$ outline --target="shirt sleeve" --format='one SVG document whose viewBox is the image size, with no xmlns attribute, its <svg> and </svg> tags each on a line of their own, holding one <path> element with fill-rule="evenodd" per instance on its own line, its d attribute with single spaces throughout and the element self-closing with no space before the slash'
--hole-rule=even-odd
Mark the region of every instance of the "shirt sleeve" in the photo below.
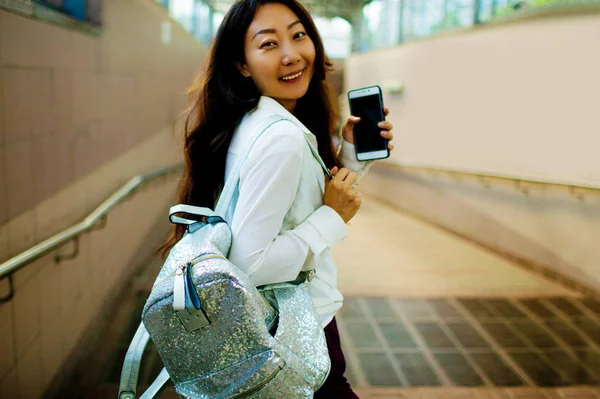
<svg viewBox="0 0 600 399">
<path fill-rule="evenodd" d="M 332 208 L 321 206 L 305 220 L 292 230 L 282 231 L 285 216 L 294 202 L 300 181 L 306 142 L 302 132 L 290 122 L 280 122 L 270 128 L 276 131 L 267 131 L 257 142 L 241 171 L 239 192 L 239 196 L 231 224 L 233 238 L 229 259 L 250 277 L 256 286 L 294 280 L 310 254 L 317 257 L 327 248 L 344 239 L 347 233 L 344 221 Z"/>
<path fill-rule="evenodd" d="M 355 146 L 342 138 L 342 143 L 339 155 L 339 160 L 342 166 L 353 172 L 357 174 L 358 179 L 356 184 L 358 184 L 372 166 L 374 161 L 361 162 L 356 159 Z"/>
</svg>

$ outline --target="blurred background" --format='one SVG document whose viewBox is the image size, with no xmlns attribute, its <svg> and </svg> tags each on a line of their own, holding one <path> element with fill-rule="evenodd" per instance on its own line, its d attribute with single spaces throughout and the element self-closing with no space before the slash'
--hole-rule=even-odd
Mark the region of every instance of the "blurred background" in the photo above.
<svg viewBox="0 0 600 399">
<path fill-rule="evenodd" d="M 600 2 L 590 0 L 300 0 L 313 15 L 336 70 L 331 76 L 339 100 L 340 122 L 348 118 L 347 90 L 376 84 L 382 87 L 395 135 L 393 156 L 374 165 L 359 187 L 366 200 L 350 226 L 348 237 L 333 250 L 346 303 L 337 317 L 351 382 L 362 398 L 600 398 L 600 116 Z M 153 253 L 170 229 L 166 212 L 173 203 L 182 165 L 177 118 L 186 108 L 186 91 L 204 63 L 213 37 L 232 0 L 0 0 L 0 398 L 116 398 L 122 361 L 161 262 Z M 140 389 L 149 385 L 163 365 L 157 352 L 150 344 L 140 373 Z M 177 397 L 171 386 L 160 397 Z"/>
</svg>

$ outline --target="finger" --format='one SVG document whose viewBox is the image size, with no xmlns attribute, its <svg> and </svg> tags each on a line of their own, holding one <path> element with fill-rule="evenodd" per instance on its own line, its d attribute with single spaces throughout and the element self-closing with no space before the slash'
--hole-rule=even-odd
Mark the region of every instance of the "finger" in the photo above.
<svg viewBox="0 0 600 399">
<path fill-rule="evenodd" d="M 335 166 L 329 170 L 331 177 L 330 176 L 326 174 L 325 179 L 326 177 L 326 183 L 330 182 L 333 178 L 337 174 L 339 170 L 337 166 Z"/>
<path fill-rule="evenodd" d="M 391 132 L 387 131 L 381 131 L 381 136 L 389 140 L 393 140 L 393 134 Z"/>
<path fill-rule="evenodd" d="M 388 148 L 391 152 L 394 148 L 394 145 L 390 144 L 388 144 Z"/>
<path fill-rule="evenodd" d="M 350 172 L 349 171 L 347 168 L 341 168 L 336 174 L 334 177 L 334 181 L 341 183 L 343 182 Z"/>
<path fill-rule="evenodd" d="M 393 130 L 393 124 L 388 121 L 382 121 L 378 123 L 378 127 L 384 130 Z"/>
<path fill-rule="evenodd" d="M 347 120 L 345 126 L 347 128 L 353 128 L 359 121 L 360 123 L 361 118 L 359 117 L 354 116 L 350 116 Z"/>
<path fill-rule="evenodd" d="M 384 107 L 384 114 L 386 117 L 389 113 L 389 109 L 386 107 Z"/>
<path fill-rule="evenodd" d="M 360 205 L 362 202 L 362 196 L 361 194 L 357 192 L 355 197 L 354 200 L 356 204 Z"/>
<path fill-rule="evenodd" d="M 344 181 L 345 186 L 347 190 L 352 189 L 354 189 L 352 187 L 357 180 L 357 175 L 354 173 L 349 173 L 349 174 Z"/>
</svg>

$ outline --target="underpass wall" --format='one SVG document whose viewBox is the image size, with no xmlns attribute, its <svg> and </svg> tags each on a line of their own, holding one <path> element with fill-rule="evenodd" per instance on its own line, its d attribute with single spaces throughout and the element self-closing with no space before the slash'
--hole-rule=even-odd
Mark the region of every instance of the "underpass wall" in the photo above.
<svg viewBox="0 0 600 399">
<path fill-rule="evenodd" d="M 511 23 L 486 26 L 429 38 L 395 47 L 351 56 L 345 64 L 345 90 L 376 84 L 386 86 L 391 81 L 404 85 L 404 92 L 397 94 L 386 92 L 384 100 L 391 111 L 390 119 L 395 127 L 395 151 L 389 160 L 374 167 L 361 185 L 365 192 L 439 226 L 566 282 L 573 282 L 600 292 L 600 191 L 570 190 L 556 186 L 503 184 L 415 171 L 393 165 L 438 168 L 560 183 L 600 186 L 600 124 L 597 95 L 600 90 L 600 14 L 589 12 L 553 15 Z"/>
</svg>

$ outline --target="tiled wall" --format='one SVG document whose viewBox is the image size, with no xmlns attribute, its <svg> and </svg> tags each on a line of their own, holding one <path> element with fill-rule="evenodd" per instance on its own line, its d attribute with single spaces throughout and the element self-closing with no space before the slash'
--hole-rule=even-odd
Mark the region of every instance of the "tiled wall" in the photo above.
<svg viewBox="0 0 600 399">
<path fill-rule="evenodd" d="M 176 24 L 172 24 L 172 43 L 165 45 L 161 40 L 161 22 L 168 19 L 166 12 L 155 2 L 139 0 L 119 1 L 105 1 L 105 29 L 99 36 L 70 31 L 4 11 L 0 12 L 0 45 L 1 129 L 0 140 L 3 190 L 0 202 L 0 226 L 8 220 L 18 216 L 63 187 L 85 176 L 99 166 L 170 125 L 185 104 L 185 91 L 193 75 L 200 69 L 206 49 Z M 123 177 L 130 174 L 123 170 Z"/>
<path fill-rule="evenodd" d="M 135 174 L 148 172 L 182 161 L 171 129 L 174 118 L 184 109 L 186 89 L 204 60 L 206 49 L 176 24 L 156 2 L 147 0 L 105 0 L 104 32 L 94 37 L 0 10 L 0 263 L 80 220 Z M 176 179 L 149 186 L 116 208 L 109 217 L 105 228 L 80 238 L 80 255 L 76 259 L 55 264 L 51 254 L 15 273 L 15 298 L 0 307 L 0 398 L 38 398 L 64 370 L 84 332 L 101 314 L 105 305 L 122 288 L 139 262 L 136 256 L 149 254 L 167 230 L 166 213 L 173 200 Z M 160 39 L 163 21 L 171 21 L 171 42 L 166 44 Z M 7 281 L 0 282 L 0 296 L 7 292 Z M 62 251 L 71 251 L 69 243 Z"/>
<path fill-rule="evenodd" d="M 403 164 L 478 171 L 496 174 L 600 185 L 600 159 L 597 155 L 600 125 L 597 115 L 600 61 L 598 27 L 600 14 L 572 15 L 480 28 L 407 44 L 399 47 L 353 56 L 345 63 L 346 90 L 393 79 L 405 85 L 403 94 L 386 94 L 385 102 L 391 109 L 390 119 L 395 124 L 396 140 L 392 160 Z M 494 184 L 487 189 L 479 181 L 399 171 L 375 166 L 362 185 L 364 191 L 469 238 L 510 255 L 551 269 L 600 291 L 599 243 L 600 237 L 600 194 L 587 193 L 582 200 L 565 189 L 531 187 L 527 194 L 513 184 Z"/>
</svg>

